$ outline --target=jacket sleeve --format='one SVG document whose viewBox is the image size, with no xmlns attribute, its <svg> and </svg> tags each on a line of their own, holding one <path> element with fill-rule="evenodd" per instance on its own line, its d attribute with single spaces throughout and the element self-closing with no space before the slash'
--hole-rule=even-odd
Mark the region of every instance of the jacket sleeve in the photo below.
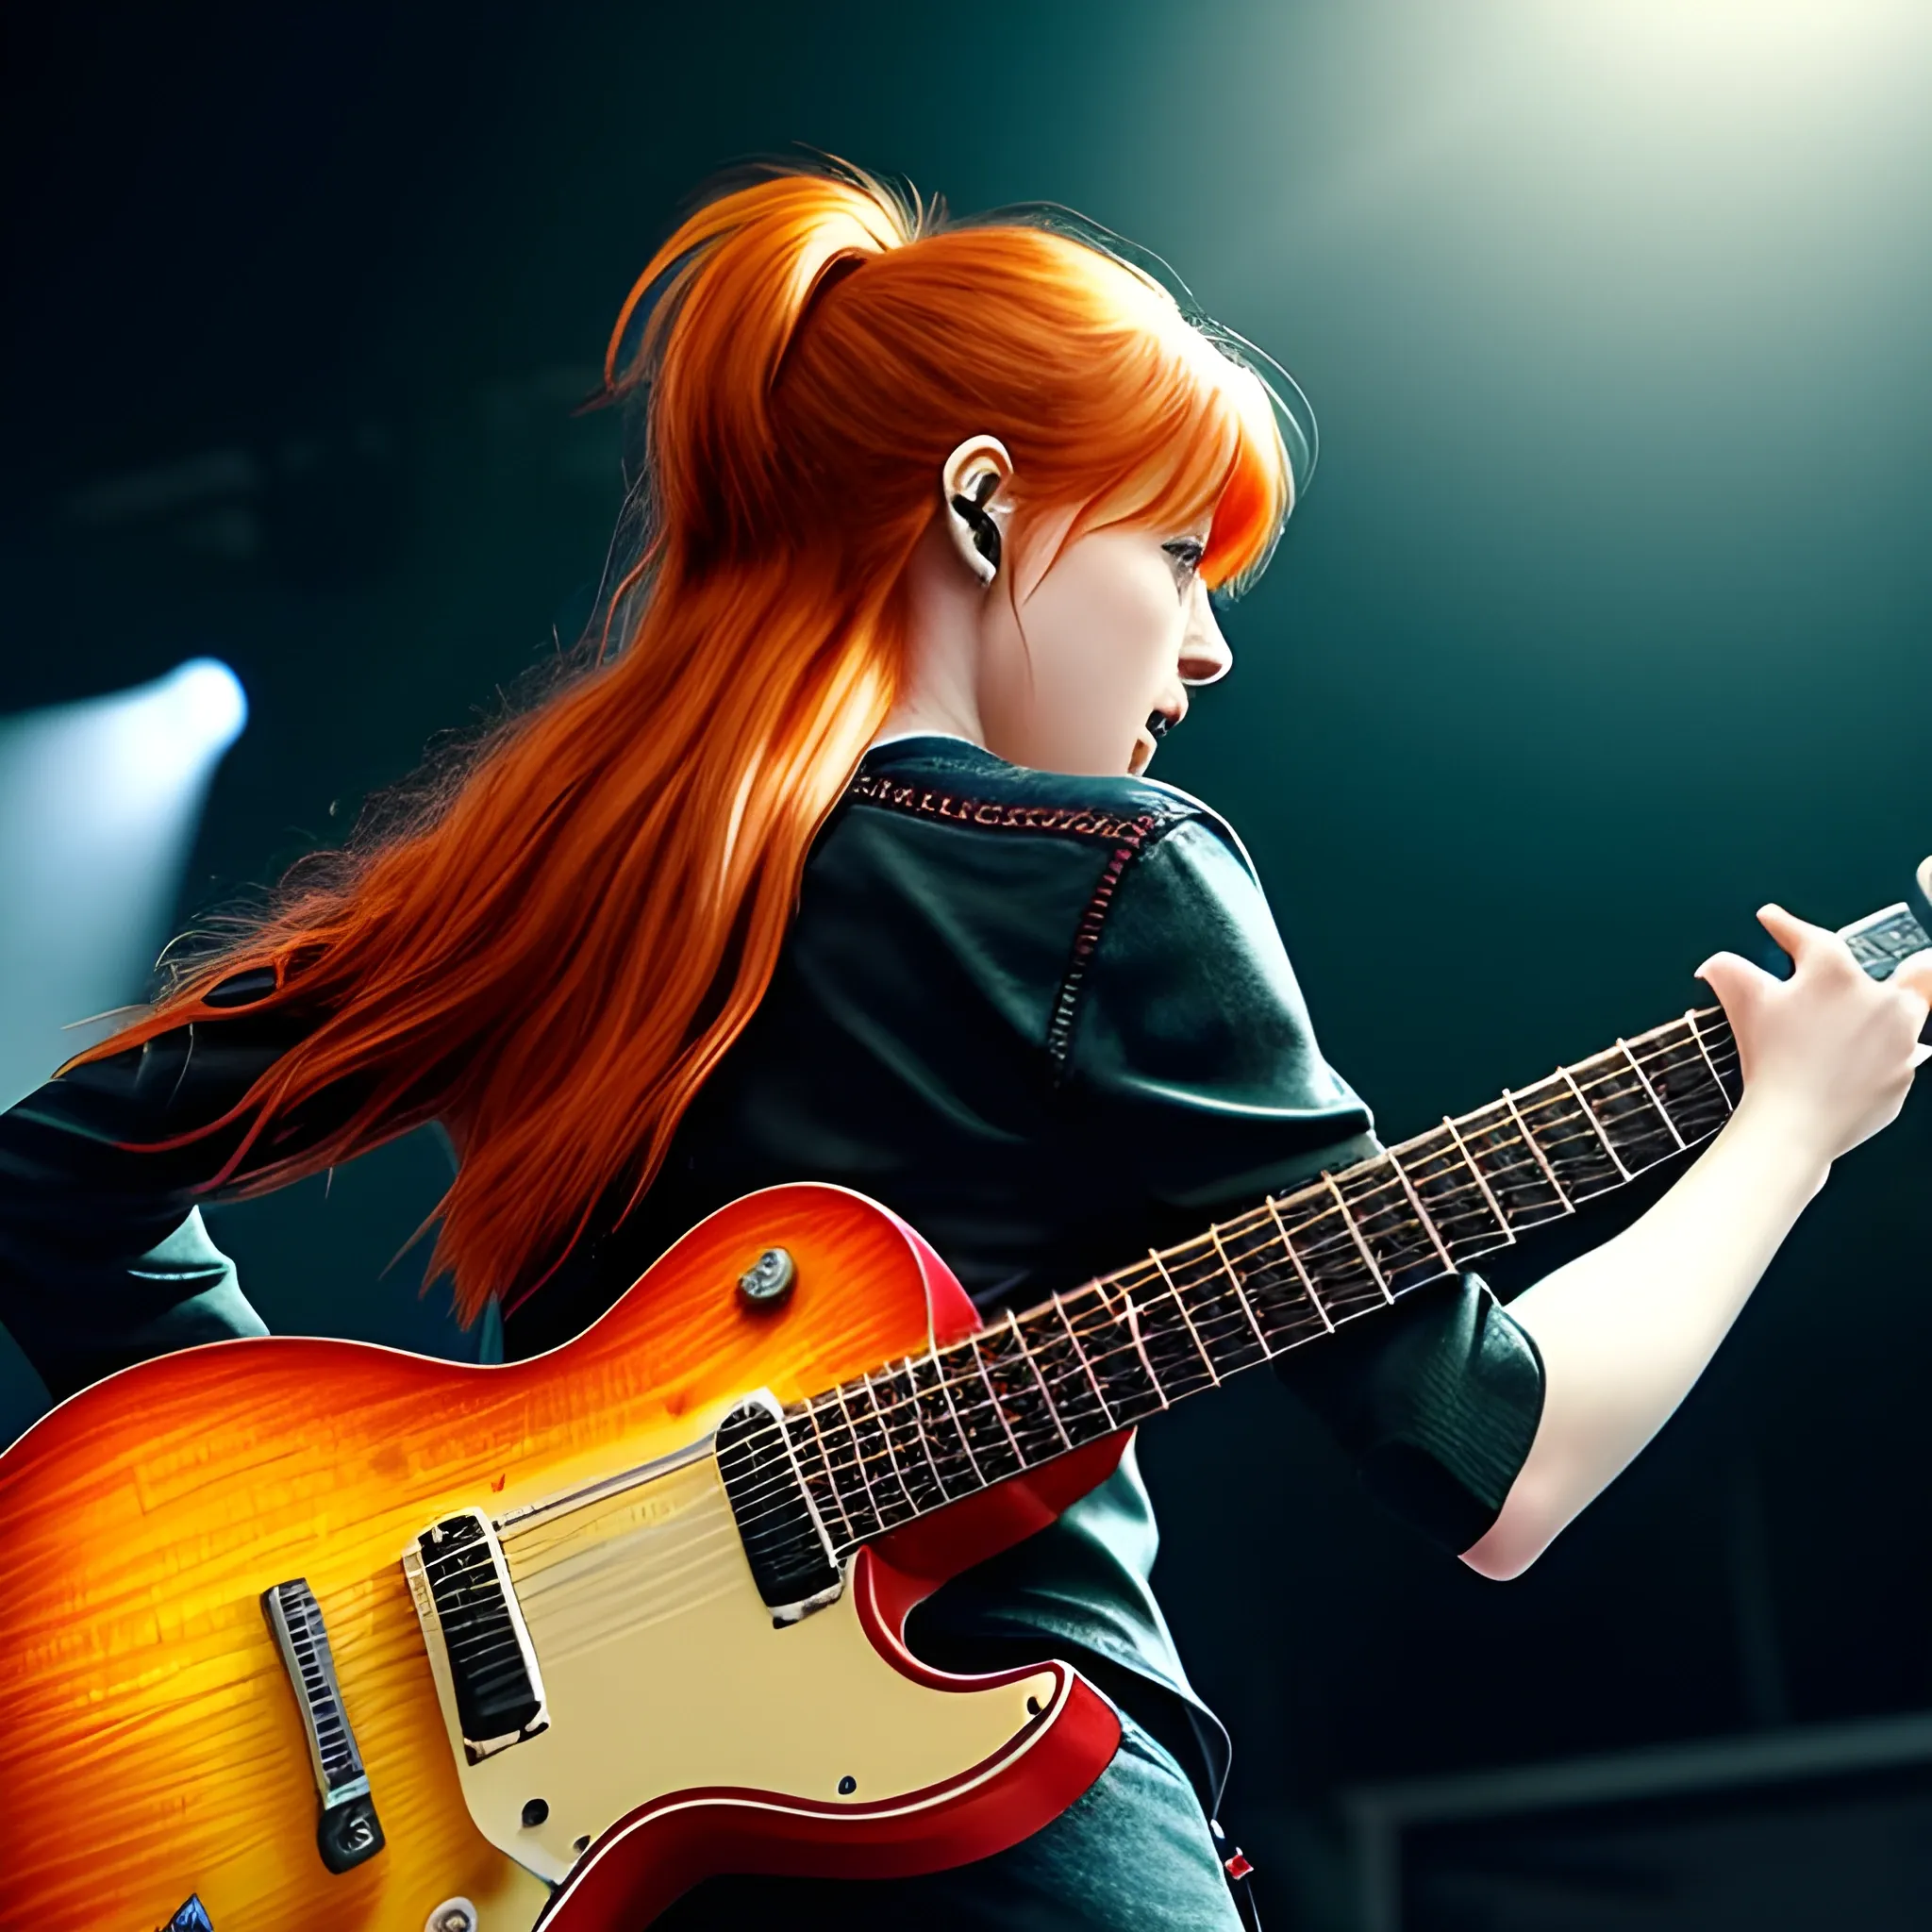
<svg viewBox="0 0 1932 1932">
<path fill-rule="evenodd" d="M 1186 1239 L 1206 1224 L 1378 1152 L 1370 1111 L 1320 1054 L 1291 967 L 1252 867 L 1231 833 L 1211 819 L 1187 819 L 1143 848 L 1124 874 L 1085 972 L 1071 1046 L 1068 1079 L 1111 1146 L 1122 1149 L 1166 1240 Z M 1494 1521 L 1534 1438 L 1542 1405 L 1542 1371 L 1533 1344 L 1475 1274 L 1433 1284 L 1277 1359 L 1277 1374 L 1336 1438 L 1373 1495 L 1451 1552 L 1471 1547 Z"/>
<path fill-rule="evenodd" d="M 42 1086 L 0 1117 L 0 1318 L 57 1399 L 146 1357 L 199 1342 L 267 1331 L 241 1291 L 233 1264 L 210 1241 L 195 1201 L 237 1143 L 225 1130 L 171 1151 L 153 1144 L 221 1117 L 298 1034 L 300 1024 L 284 1009 L 256 1016 L 244 1010 L 167 1032 L 140 1047 L 75 1068 Z"/>
</svg>

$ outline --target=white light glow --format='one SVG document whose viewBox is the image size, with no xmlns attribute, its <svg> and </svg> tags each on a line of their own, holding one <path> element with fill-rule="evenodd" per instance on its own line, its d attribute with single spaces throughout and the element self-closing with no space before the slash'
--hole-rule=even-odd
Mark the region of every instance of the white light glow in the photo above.
<svg viewBox="0 0 1932 1932">
<path fill-rule="evenodd" d="M 246 697 L 232 670 L 199 657 L 144 687 L 0 721 L 0 996 L 10 1022 L 0 1046 L 0 1106 L 27 1091 L 94 1035 L 67 1032 L 68 1024 L 138 996 L 175 912 L 181 877 L 212 771 L 247 722 Z"/>
<path fill-rule="evenodd" d="M 138 809 L 142 799 L 158 800 L 183 785 L 199 781 L 238 736 L 246 720 L 246 696 L 233 672 L 216 659 L 200 658 L 188 660 L 159 680 L 75 709 L 75 718 L 92 717 L 105 760 L 99 782 L 117 790 L 127 808 Z"/>
<path fill-rule="evenodd" d="M 163 682 L 162 689 L 172 692 L 175 713 L 185 739 L 198 741 L 210 757 L 221 754 L 238 738 L 247 720 L 247 699 L 238 677 L 227 666 L 213 658 L 202 658 L 184 662 Z"/>
</svg>

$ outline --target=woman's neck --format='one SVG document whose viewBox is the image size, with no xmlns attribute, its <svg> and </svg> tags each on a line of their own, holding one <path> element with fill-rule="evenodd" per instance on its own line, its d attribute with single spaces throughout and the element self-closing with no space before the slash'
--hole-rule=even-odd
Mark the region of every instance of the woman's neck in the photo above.
<svg viewBox="0 0 1932 1932">
<path fill-rule="evenodd" d="M 960 738 L 984 747 L 985 736 L 977 697 L 978 607 L 986 592 L 961 570 L 937 518 L 914 550 L 905 579 L 907 620 L 906 662 L 900 696 L 873 741 L 927 733 Z"/>
</svg>

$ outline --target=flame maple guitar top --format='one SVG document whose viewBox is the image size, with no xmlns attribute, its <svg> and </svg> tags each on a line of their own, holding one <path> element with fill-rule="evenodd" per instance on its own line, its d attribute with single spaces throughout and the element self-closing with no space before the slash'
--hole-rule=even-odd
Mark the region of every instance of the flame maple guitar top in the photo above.
<svg viewBox="0 0 1932 1932">
<path fill-rule="evenodd" d="M 540 1655 L 550 1645 L 551 1731 L 475 1766 L 461 1763 L 400 1558 L 434 1521 L 474 1507 L 493 1520 L 702 1443 L 733 1399 L 762 1387 L 788 1403 L 971 1327 L 971 1307 L 915 1235 L 875 1205 L 838 1189 L 799 1186 L 747 1198 L 702 1224 L 582 1338 L 541 1358 L 494 1368 L 453 1365 L 369 1345 L 287 1338 L 220 1343 L 139 1365 L 57 1407 L 0 1460 L 0 1760 L 14 1826 L 0 1872 L 0 1923 L 42 1932 L 146 1932 L 197 1893 L 218 1932 L 282 1932 L 313 1925 L 419 1932 L 442 1901 L 472 1901 L 478 1932 L 526 1932 L 552 1892 L 478 1825 L 511 1799 L 544 1792 L 552 1814 L 524 1845 L 515 1810 L 491 1830 L 556 1879 L 613 1820 L 608 1785 L 644 1774 L 632 1806 L 690 1785 L 794 1792 L 806 1811 L 835 1811 L 847 1760 L 866 1782 L 858 1804 L 981 1764 L 1085 1687 L 1061 1664 L 1001 1679 L 942 1680 L 890 1655 L 910 1591 L 881 1610 L 874 1587 L 778 1631 L 758 1599 L 712 1461 L 693 1457 L 657 1495 L 552 1521 L 526 1549 L 504 1548 L 521 1595 L 534 1570 L 578 1568 L 603 1597 L 531 1587 L 525 1609 Z M 314 1591 L 387 1844 L 364 1863 L 332 1875 L 316 1852 L 317 1792 L 297 1703 L 259 1603 L 263 1591 L 298 1576 Z M 781 1243 L 796 1261 L 795 1288 L 781 1308 L 748 1307 L 736 1285 L 762 1250 Z M 955 1559 L 922 1565 L 934 1577 L 1049 1519 L 1064 1494 L 963 1541 Z M 656 1595 L 609 1596 L 611 1566 L 641 1557 L 657 1568 Z M 657 1907 L 717 1855 L 687 1844 L 683 1869 L 627 1898 Z M 745 1699 L 786 1697 L 794 1678 L 808 1683 L 795 1724 L 763 1724 Z M 1048 1817 L 1095 1775 L 1109 1750 L 1089 1740 L 1088 1764 L 1061 1771 Z M 948 1856 L 900 1852 L 897 1869 L 929 1869 L 1023 1834 L 1003 1826 Z M 545 1926 L 618 1923 L 567 1907 L 567 1884 Z M 761 1759 L 753 1749 L 760 1728 L 791 1736 Z M 840 1740 L 808 1765 L 801 1736 Z M 1105 1472 L 1091 1461 L 1071 1494 Z"/>
</svg>

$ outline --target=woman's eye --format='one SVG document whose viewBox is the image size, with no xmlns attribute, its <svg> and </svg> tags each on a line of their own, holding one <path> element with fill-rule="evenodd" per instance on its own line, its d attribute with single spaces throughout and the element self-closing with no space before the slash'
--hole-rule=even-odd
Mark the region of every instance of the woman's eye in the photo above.
<svg viewBox="0 0 1932 1932">
<path fill-rule="evenodd" d="M 1184 588 L 1192 580 L 1205 556 L 1205 545 L 1199 539 L 1186 538 L 1164 542 L 1162 547 L 1173 562 L 1177 582 Z"/>
</svg>

